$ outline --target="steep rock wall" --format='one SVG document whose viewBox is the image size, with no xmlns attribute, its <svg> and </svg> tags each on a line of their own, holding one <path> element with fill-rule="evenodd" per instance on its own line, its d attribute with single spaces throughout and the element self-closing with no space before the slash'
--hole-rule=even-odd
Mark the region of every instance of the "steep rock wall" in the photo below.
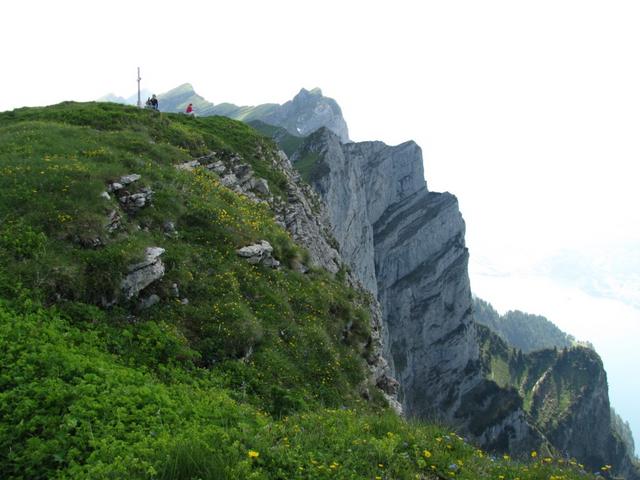
<svg viewBox="0 0 640 480">
<path fill-rule="evenodd" d="M 306 166 L 306 178 L 324 200 L 343 257 L 365 286 L 380 299 L 384 318 L 382 335 L 386 354 L 400 383 L 400 396 L 405 414 L 422 418 L 437 418 L 455 425 L 489 447 L 512 451 L 525 449 L 544 442 L 543 438 L 527 421 L 518 396 L 485 380 L 480 367 L 478 341 L 472 315 L 471 293 L 467 271 L 468 254 L 464 241 L 464 222 L 453 194 L 428 192 L 425 182 L 421 150 L 413 141 L 393 147 L 380 142 L 370 142 L 341 144 L 340 139 L 327 129 L 321 129 L 310 136 L 292 158 L 295 163 Z"/>
</svg>

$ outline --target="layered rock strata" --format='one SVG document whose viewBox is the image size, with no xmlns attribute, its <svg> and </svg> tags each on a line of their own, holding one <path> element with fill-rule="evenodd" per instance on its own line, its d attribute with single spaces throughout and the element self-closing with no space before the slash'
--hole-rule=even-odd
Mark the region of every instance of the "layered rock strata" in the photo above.
<svg viewBox="0 0 640 480">
<path fill-rule="evenodd" d="M 545 442 L 541 434 L 529 424 L 517 393 L 502 389 L 484 379 L 480 366 L 478 338 L 472 316 L 472 303 L 467 268 L 468 254 L 464 241 L 465 226 L 454 195 L 428 191 L 424 178 L 421 150 L 413 141 L 392 147 L 381 142 L 343 143 L 330 129 L 320 129 L 291 157 L 296 164 L 308 165 L 306 178 L 323 199 L 342 255 L 358 278 L 381 302 L 383 313 L 382 337 L 386 355 L 400 384 L 400 398 L 406 415 L 422 418 L 443 420 L 463 430 L 488 447 L 510 451 L 520 451 Z"/>
</svg>

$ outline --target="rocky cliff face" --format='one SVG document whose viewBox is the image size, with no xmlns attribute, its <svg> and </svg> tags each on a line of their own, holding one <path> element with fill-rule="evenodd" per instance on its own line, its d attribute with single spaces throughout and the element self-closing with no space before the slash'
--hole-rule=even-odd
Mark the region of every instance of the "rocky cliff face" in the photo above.
<svg viewBox="0 0 640 480">
<path fill-rule="evenodd" d="M 401 385 L 400 399 L 407 415 L 423 418 L 439 418 L 457 426 L 488 447 L 514 451 L 543 443 L 542 437 L 526 420 L 518 395 L 485 380 L 480 367 L 479 344 L 472 316 L 471 296 L 467 268 L 468 254 L 464 241 L 464 223 L 453 194 L 428 192 L 425 182 L 421 150 L 413 141 L 392 148 L 380 142 L 342 144 L 339 137 L 325 128 L 312 135 L 292 157 L 293 161 L 304 168 L 307 179 L 324 200 L 343 257 L 368 289 L 377 295 L 383 308 L 384 322 L 383 337 L 387 356 Z"/>
<path fill-rule="evenodd" d="M 613 435 L 606 374 L 600 358 L 594 351 L 583 347 L 560 351 L 553 362 L 535 384 L 532 393 L 531 414 L 552 444 L 561 452 L 578 459 L 586 465 L 596 470 L 607 463 L 613 465 L 613 471 L 629 479 L 638 479 L 640 473 L 632 463 L 622 442 Z"/>
<path fill-rule="evenodd" d="M 479 327 L 482 355 L 482 363 L 487 377 L 491 378 L 505 388 L 513 388 L 526 400 L 524 407 L 529 418 L 540 430 L 559 454 L 577 459 L 590 470 L 597 471 L 604 465 L 613 465 L 612 471 L 629 480 L 640 479 L 640 471 L 622 440 L 615 435 L 611 423 L 611 412 L 606 374 L 600 358 L 594 350 L 580 346 L 570 348 L 541 350 L 528 354 L 513 349 L 495 334 L 484 327 Z"/>
<path fill-rule="evenodd" d="M 582 347 L 563 354 L 550 350 L 528 356 L 516 355 L 501 339 L 475 324 L 467 270 L 468 254 L 464 240 L 465 226 L 455 198 L 452 194 L 429 192 L 425 182 L 420 148 L 412 141 L 393 147 L 377 142 L 343 144 L 338 136 L 327 129 L 319 129 L 292 155 L 292 160 L 323 199 L 342 255 L 361 282 L 378 297 L 383 311 L 382 333 L 385 353 L 400 384 L 400 399 L 406 415 L 422 418 L 438 418 L 455 426 L 489 449 L 523 454 L 535 449 L 573 456 L 594 470 L 615 461 L 615 471 L 635 480 L 636 470 L 621 442 L 611 433 L 606 375 L 595 353 Z M 529 365 L 524 376 L 521 371 L 524 364 Z"/>
</svg>

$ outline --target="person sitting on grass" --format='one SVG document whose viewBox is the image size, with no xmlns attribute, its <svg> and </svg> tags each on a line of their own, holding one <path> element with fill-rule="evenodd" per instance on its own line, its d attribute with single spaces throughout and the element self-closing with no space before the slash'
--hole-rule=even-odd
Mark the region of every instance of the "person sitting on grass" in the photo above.
<svg viewBox="0 0 640 480">
<path fill-rule="evenodd" d="M 185 113 L 190 116 L 194 117 L 195 115 L 195 114 L 192 103 L 189 103 L 187 107 L 186 108 Z"/>
</svg>

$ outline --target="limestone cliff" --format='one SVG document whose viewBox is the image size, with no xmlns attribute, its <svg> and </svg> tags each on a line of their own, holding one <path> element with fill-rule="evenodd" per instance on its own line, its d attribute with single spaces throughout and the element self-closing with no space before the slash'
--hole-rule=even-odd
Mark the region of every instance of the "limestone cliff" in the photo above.
<svg viewBox="0 0 640 480">
<path fill-rule="evenodd" d="M 383 309 L 383 335 L 385 352 L 400 383 L 400 399 L 406 415 L 427 419 L 438 418 L 455 426 L 489 449 L 524 454 L 534 449 L 572 456 L 593 469 L 615 462 L 615 471 L 635 480 L 636 470 L 622 443 L 612 434 L 605 372 L 596 354 L 587 349 L 576 349 L 560 355 L 552 350 L 530 355 L 527 381 L 519 384 L 507 374 L 509 362 L 490 352 L 502 341 L 493 334 L 487 348 L 487 330 L 475 324 L 467 270 L 468 254 L 464 240 L 465 226 L 454 195 L 427 191 L 420 148 L 412 141 L 393 147 L 380 142 L 342 143 L 337 135 L 324 127 L 311 135 L 292 155 L 293 162 L 323 199 L 342 255 L 361 282 L 378 297 Z M 510 362 L 524 362 L 523 355 L 514 355 Z"/>
<path fill-rule="evenodd" d="M 368 289 L 379 297 L 384 317 L 384 343 L 387 356 L 401 385 L 400 399 L 407 415 L 422 418 L 437 418 L 457 426 L 490 448 L 514 451 L 521 451 L 545 442 L 541 434 L 527 421 L 518 395 L 484 379 L 480 365 L 479 344 L 472 316 L 471 296 L 467 268 L 468 254 L 464 241 L 464 223 L 454 196 L 448 193 L 429 192 L 425 184 L 421 151 L 413 141 L 392 147 L 381 142 L 341 143 L 339 137 L 327 129 L 320 129 L 308 138 L 291 158 L 324 200 L 343 257 Z"/>
</svg>

